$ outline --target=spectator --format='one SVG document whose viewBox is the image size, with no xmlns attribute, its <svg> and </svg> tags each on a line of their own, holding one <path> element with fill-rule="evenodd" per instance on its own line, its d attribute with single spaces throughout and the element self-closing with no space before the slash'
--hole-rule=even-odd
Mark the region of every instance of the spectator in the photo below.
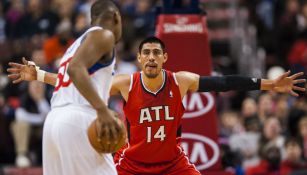
<svg viewBox="0 0 307 175">
<path fill-rule="evenodd" d="M 200 13 L 199 4 L 199 0 L 187 0 L 189 1 L 183 0 L 176 0 L 172 1 L 168 0 L 163 0 L 163 4 L 164 10 L 163 8 L 163 13 L 172 14 L 179 14 L 177 13 L 186 14 L 198 14 Z"/>
<path fill-rule="evenodd" d="M 285 7 L 284 12 L 279 20 L 279 29 L 277 32 L 278 37 L 277 35 L 278 40 L 276 48 L 278 49 L 278 50 L 277 54 L 280 59 L 281 63 L 285 64 L 285 60 L 286 60 L 290 49 L 298 36 L 297 35 L 299 30 L 298 27 L 298 20 L 297 20 L 299 13 L 300 8 L 299 5 L 299 0 L 287 0 L 286 3 Z"/>
<path fill-rule="evenodd" d="M 32 61 L 33 61 L 37 64 L 36 65 L 40 67 L 41 69 L 51 71 L 49 72 L 54 72 L 56 71 L 55 68 L 46 64 L 46 60 L 45 55 L 43 50 L 39 48 L 32 50 L 32 57 L 31 55 Z M 49 85 L 46 85 L 46 98 L 47 98 L 49 102 L 51 98 L 54 90 L 54 87 Z"/>
<path fill-rule="evenodd" d="M 307 29 L 307 1 L 302 1 L 302 3 L 300 13 L 298 17 L 298 26 L 300 31 L 303 31 Z"/>
<path fill-rule="evenodd" d="M 299 124 L 298 124 L 301 118 L 305 115 L 305 111 L 300 107 L 301 108 L 296 107 L 298 106 L 297 103 L 302 103 L 297 101 L 304 101 L 302 100 L 296 100 L 294 106 L 292 106 L 288 116 L 287 117 L 287 135 L 293 137 L 299 137 L 300 133 L 299 128 Z"/>
<path fill-rule="evenodd" d="M 285 140 L 283 136 L 281 134 L 281 124 L 279 120 L 275 117 L 268 117 L 264 122 L 263 129 L 259 142 L 259 153 L 262 158 L 266 153 L 265 152 L 266 150 L 264 149 L 268 146 L 274 146 L 278 148 L 280 151 L 283 158 L 284 156 L 284 144 Z"/>
<path fill-rule="evenodd" d="M 280 94 L 277 96 L 276 103 L 275 116 L 278 118 L 281 123 L 282 131 L 282 133 L 285 133 L 287 129 L 287 118 L 289 114 L 289 112 L 288 97 L 289 96 Z"/>
<path fill-rule="evenodd" d="M 257 115 L 257 104 L 255 100 L 251 98 L 248 98 L 244 99 L 244 100 L 242 104 L 241 113 L 241 114 L 243 118 L 246 118 L 251 117 Z"/>
<path fill-rule="evenodd" d="M 5 111 L 9 112 L 9 108 L 7 106 L 5 99 L 1 93 L 0 95 L 0 139 L 0 164 L 12 164 L 14 161 L 14 153 L 13 140 L 10 131 L 9 127 L 10 125 L 11 119 L 6 116 L 5 114 L 6 112 Z"/>
<path fill-rule="evenodd" d="M 274 1 L 272 0 L 260 0 L 256 8 L 256 12 L 259 18 L 262 22 L 267 30 L 273 30 L 274 22 L 274 10 L 275 12 L 274 5 Z"/>
<path fill-rule="evenodd" d="M 128 48 L 123 48 L 125 43 L 121 42 L 122 46 L 122 48 L 119 54 L 121 54 L 121 59 L 118 60 L 117 65 L 116 73 L 119 74 L 131 74 L 139 70 L 138 66 L 137 68 L 138 63 L 136 59 L 137 55 L 134 54 L 137 53 L 138 53 L 138 47 L 141 40 L 142 39 L 135 39 Z M 125 49 L 129 50 L 127 51 L 123 50 Z M 129 53 L 124 53 L 127 52 Z M 120 47 L 116 47 L 118 48 Z M 120 49 L 116 49 L 118 50 Z"/>
<path fill-rule="evenodd" d="M 293 45 L 293 46 L 290 51 L 288 57 L 288 61 L 290 65 L 290 66 L 294 67 L 296 65 L 300 65 L 306 68 L 304 69 L 307 70 L 307 27 L 301 35 L 300 39 L 297 40 Z M 307 10 L 307 6 L 306 4 L 306 8 Z"/>
<path fill-rule="evenodd" d="M 306 161 L 307 159 L 307 115 L 303 116 L 299 121 L 298 126 L 298 131 L 299 137 L 301 141 L 301 142 L 303 145 L 303 156 Z"/>
<path fill-rule="evenodd" d="M 6 38 L 5 31 L 5 22 L 4 11 L 2 3 L 0 3 L 0 44 L 3 44 L 4 43 Z"/>
<path fill-rule="evenodd" d="M 87 30 L 89 26 L 86 16 L 87 15 L 83 13 L 79 13 L 76 18 L 73 28 L 73 32 L 74 38 L 78 38 L 76 37 L 79 36 Z"/>
<path fill-rule="evenodd" d="M 54 8 L 59 16 L 61 20 L 70 20 L 70 22 L 73 22 L 77 12 L 75 8 L 76 8 L 76 0 L 56 0 L 52 1 Z"/>
<path fill-rule="evenodd" d="M 232 134 L 238 133 L 242 131 L 243 131 L 243 127 L 240 121 L 239 117 L 237 113 L 232 111 L 225 111 L 225 112 L 221 114 L 221 124 L 220 133 L 221 137 L 226 139 L 226 143 L 228 139 Z"/>
<path fill-rule="evenodd" d="M 23 17 L 24 13 L 24 6 L 22 0 L 12 0 L 11 3 L 11 5 L 5 17 L 6 19 L 6 36 L 8 36 L 10 38 L 20 38 L 22 35 L 21 21 Z"/>
<path fill-rule="evenodd" d="M 244 168 L 257 165 L 259 163 L 258 148 L 258 144 L 260 136 L 259 132 L 260 130 L 260 122 L 257 116 L 251 117 L 253 116 L 245 118 L 244 119 L 244 125 L 246 130 L 247 131 L 231 135 L 229 141 L 229 145 L 232 151 L 237 152 L 241 155 L 242 155 L 242 165 Z"/>
<path fill-rule="evenodd" d="M 244 121 L 244 127 L 246 132 L 250 132 L 257 133 L 259 134 L 261 131 L 261 124 L 259 119 L 257 115 L 252 116 L 247 118 L 244 118 L 243 123 Z"/>
<path fill-rule="evenodd" d="M 34 133 L 31 134 L 31 131 L 35 131 L 33 126 L 39 126 L 39 132 L 43 131 L 42 130 L 42 126 L 45 118 L 50 109 L 50 106 L 45 97 L 45 85 L 39 82 L 34 81 L 29 83 L 28 88 L 28 93 L 21 97 L 21 106 L 16 109 L 16 117 L 15 121 L 12 125 L 12 132 L 14 137 L 15 143 L 16 155 L 17 153 L 16 162 L 16 166 L 21 167 L 27 167 L 31 165 L 31 161 L 28 156 L 29 156 L 29 144 L 31 135 L 38 135 Z M 41 140 L 41 134 L 37 134 L 40 136 L 37 139 Z M 35 157 L 41 157 L 41 153 L 37 153 L 40 154 Z M 35 149 L 41 150 L 39 147 Z"/>
<path fill-rule="evenodd" d="M 45 41 L 44 46 L 44 50 L 46 59 L 46 63 L 50 65 L 54 63 L 57 59 L 61 58 L 64 53 L 67 49 L 73 42 L 74 40 L 72 37 L 72 29 L 71 24 L 69 20 L 64 20 L 58 25 L 57 29 L 57 33 L 53 36 Z"/>
<path fill-rule="evenodd" d="M 59 21 L 59 19 L 58 15 L 53 12 L 49 10 L 44 8 L 44 5 L 42 0 L 31 0 L 27 1 L 27 9 L 21 23 L 23 31 L 23 35 L 27 37 L 30 37 L 38 34 L 50 36 L 54 35 L 56 27 Z"/>
<path fill-rule="evenodd" d="M 239 152 L 231 150 L 229 146 L 227 145 L 221 144 L 220 148 L 221 150 L 221 161 L 222 165 L 226 172 L 230 172 L 232 174 L 240 175 L 244 175 L 244 170 L 242 166 L 242 156 Z"/>
<path fill-rule="evenodd" d="M 0 92 L 2 92 L 8 84 L 9 82 L 8 78 L 6 74 L 4 74 L 3 67 L 2 63 L 1 65 L 0 63 Z"/>
<path fill-rule="evenodd" d="M 289 175 L 293 172 L 297 170 L 303 169 L 307 169 L 307 165 L 306 162 L 303 161 L 302 156 L 302 149 L 299 140 L 294 138 L 290 138 L 286 140 L 285 145 L 286 155 L 285 160 L 282 161 L 281 166 L 281 175 Z"/>
<path fill-rule="evenodd" d="M 85 0 L 85 2 L 79 6 L 78 11 L 79 9 L 79 14 L 81 14 L 85 16 L 85 21 L 87 26 L 91 25 L 90 24 L 90 8 L 94 1 L 95 3 L 95 0 L 94 0 Z"/>
<path fill-rule="evenodd" d="M 272 96 L 267 93 L 263 93 L 265 94 L 260 95 L 258 102 L 258 115 L 262 124 L 263 124 L 266 119 L 267 118 L 273 114 L 274 112 L 273 101 Z"/>
<path fill-rule="evenodd" d="M 280 170 L 280 166 L 281 156 L 279 148 L 275 146 L 271 146 L 267 145 L 264 150 L 264 155 L 263 153 L 262 159 L 259 164 L 253 167 L 247 168 L 245 175 L 274 175 L 279 174 Z"/>
</svg>

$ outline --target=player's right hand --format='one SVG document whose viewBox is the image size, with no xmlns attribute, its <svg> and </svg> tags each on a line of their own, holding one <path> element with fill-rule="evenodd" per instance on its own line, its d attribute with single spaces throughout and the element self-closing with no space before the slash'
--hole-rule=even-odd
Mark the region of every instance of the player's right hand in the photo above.
<svg viewBox="0 0 307 175">
<path fill-rule="evenodd" d="M 7 70 L 8 73 L 9 71 L 8 77 L 13 80 L 13 82 L 14 84 L 19 83 L 23 81 L 32 81 L 37 79 L 37 72 L 34 65 L 32 65 L 28 64 L 28 62 L 23 56 L 22 60 L 23 64 L 16 63 L 12 62 L 9 62 L 10 69 L 9 67 Z"/>
<path fill-rule="evenodd" d="M 106 152 L 112 152 L 114 145 L 116 145 L 123 135 L 122 126 L 121 126 L 117 115 L 119 115 L 117 113 L 109 109 L 101 111 L 97 111 L 98 117 L 98 121 L 97 119 L 96 126 L 97 130 L 98 138 L 100 138 L 100 142 L 105 145 L 106 145 Z"/>
</svg>

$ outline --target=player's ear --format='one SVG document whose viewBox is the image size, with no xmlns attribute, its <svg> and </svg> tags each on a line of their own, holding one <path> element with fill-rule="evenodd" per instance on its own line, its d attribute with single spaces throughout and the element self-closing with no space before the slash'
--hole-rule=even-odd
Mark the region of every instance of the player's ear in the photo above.
<svg viewBox="0 0 307 175">
<path fill-rule="evenodd" d="M 118 11 L 115 11 L 113 15 L 114 23 L 117 24 L 119 23 L 120 19 L 120 15 Z"/>
<path fill-rule="evenodd" d="M 137 59 L 140 64 L 141 62 L 140 53 L 138 51 L 137 55 Z"/>
<path fill-rule="evenodd" d="M 164 56 L 163 64 L 164 63 L 168 60 L 168 54 L 166 52 L 163 54 Z"/>
</svg>

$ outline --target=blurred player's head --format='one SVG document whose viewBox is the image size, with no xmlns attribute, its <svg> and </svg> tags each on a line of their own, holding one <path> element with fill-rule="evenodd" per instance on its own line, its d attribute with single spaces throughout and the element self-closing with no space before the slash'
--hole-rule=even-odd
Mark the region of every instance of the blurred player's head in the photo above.
<svg viewBox="0 0 307 175">
<path fill-rule="evenodd" d="M 113 32 L 115 36 L 117 41 L 121 38 L 122 32 L 122 27 L 121 16 L 118 8 L 115 3 L 111 0 L 96 0 L 93 4 L 91 8 L 91 24 L 100 26 Z"/>
<path fill-rule="evenodd" d="M 165 51 L 165 44 L 159 39 L 155 37 L 149 37 L 142 41 L 139 46 L 138 59 L 139 63 L 141 64 L 142 70 L 147 77 L 150 78 L 154 78 L 158 76 L 162 69 L 163 64 L 167 61 L 167 54 Z"/>
</svg>

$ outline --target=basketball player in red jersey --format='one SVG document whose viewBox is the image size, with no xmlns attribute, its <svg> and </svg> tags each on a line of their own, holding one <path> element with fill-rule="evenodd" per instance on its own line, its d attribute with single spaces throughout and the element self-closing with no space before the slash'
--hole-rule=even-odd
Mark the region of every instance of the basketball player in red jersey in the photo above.
<svg viewBox="0 0 307 175">
<path fill-rule="evenodd" d="M 180 175 L 200 175 L 195 166 L 190 163 L 179 142 L 180 136 L 181 119 L 184 112 L 182 101 L 187 92 L 192 92 L 240 90 L 272 90 L 278 92 L 289 93 L 297 97 L 299 95 L 293 90 L 302 91 L 306 89 L 299 87 L 294 84 L 306 82 L 306 79 L 296 79 L 304 73 L 299 73 L 289 76 L 290 72 L 284 74 L 273 80 L 252 78 L 234 75 L 219 77 L 202 76 L 189 72 L 184 71 L 175 73 L 162 69 L 163 65 L 167 60 L 167 55 L 164 44 L 161 40 L 155 37 L 151 37 L 144 40 L 139 47 L 138 60 L 142 67 L 142 71 L 129 75 L 117 75 L 113 80 L 112 86 L 110 91 L 111 95 L 121 94 L 126 102 L 124 108 L 125 115 L 127 120 L 127 127 L 129 135 L 129 141 L 121 150 L 116 153 L 114 159 L 118 173 L 120 175 L 155 174 Z M 24 69 L 18 68 L 13 72 L 19 74 L 28 75 Z"/>
</svg>

